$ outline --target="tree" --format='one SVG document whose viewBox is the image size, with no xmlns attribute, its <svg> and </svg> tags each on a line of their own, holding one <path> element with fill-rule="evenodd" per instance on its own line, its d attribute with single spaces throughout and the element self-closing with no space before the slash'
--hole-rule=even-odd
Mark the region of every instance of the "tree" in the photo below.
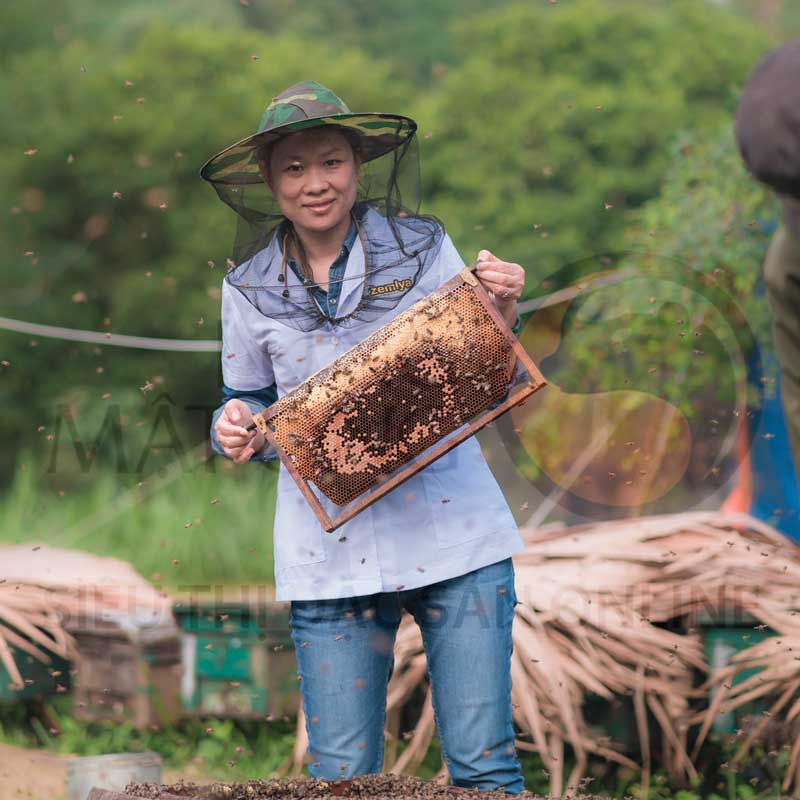
<svg viewBox="0 0 800 800">
<path fill-rule="evenodd" d="M 567 262 L 620 245 L 627 209 L 635 209 L 656 194 L 667 169 L 669 143 L 681 128 L 706 128 L 730 117 L 735 103 L 735 91 L 768 43 L 766 35 L 729 11 L 693 1 L 604 3 L 599 0 L 579 0 L 557 4 L 518 4 L 466 21 L 458 30 L 460 66 L 449 73 L 419 107 L 419 118 L 426 137 L 423 168 L 430 208 L 443 218 L 467 257 L 483 246 L 526 266 L 534 281 Z"/>
<path fill-rule="evenodd" d="M 4 63 L 19 54 L 41 47 L 57 50 L 74 41 L 97 42 L 109 53 L 125 48 L 133 37 L 157 19 L 172 26 L 178 26 L 189 21 L 220 27 L 234 27 L 243 23 L 234 5 L 205 0 L 127 0 L 123 3 L 109 3 L 102 0 L 59 0 L 58 4 L 46 0 L 0 3 L 0 60 Z"/>
<path fill-rule="evenodd" d="M 428 84 L 457 60 L 451 29 L 454 21 L 507 5 L 509 0 L 405 0 L 399 3 L 394 0 L 317 0 L 313 3 L 302 3 L 297 0 L 250 0 L 241 9 L 241 19 L 269 33 L 288 33 L 324 42 L 336 48 L 358 48 L 391 67 L 392 73 L 404 81 L 411 79 L 422 86 Z"/>
<path fill-rule="evenodd" d="M 736 465 L 735 452 L 742 415 L 760 407 L 760 393 L 774 391 L 775 376 L 763 365 L 762 352 L 771 350 L 769 314 L 763 292 L 758 291 L 761 263 L 778 218 L 775 199 L 745 173 L 729 124 L 719 128 L 679 137 L 669 151 L 669 167 L 661 192 L 638 211 L 621 253 L 580 261 L 560 271 L 534 290 L 542 298 L 569 287 L 583 286 L 576 296 L 534 313 L 522 332 L 522 341 L 541 364 L 551 386 L 516 416 L 525 450 L 532 461 L 523 464 L 531 478 L 564 484 L 576 465 L 586 458 L 580 473 L 569 478 L 570 491 L 582 513 L 635 513 L 674 512 L 698 504 L 726 483 Z M 606 431 L 591 459 L 591 440 L 605 425 Z"/>
<path fill-rule="evenodd" d="M 11 211 L 5 217 L 4 316 L 60 326 L 159 337 L 218 339 L 220 286 L 233 237 L 235 216 L 198 176 L 199 167 L 212 153 L 254 131 L 263 109 L 275 92 L 310 75 L 321 75 L 356 108 L 398 107 L 410 91 L 401 81 L 389 81 L 387 69 L 359 51 L 313 46 L 287 35 L 275 40 L 254 32 L 187 24 L 177 29 L 157 20 L 139 31 L 121 54 L 110 44 L 73 40 L 60 49 L 36 48 L 10 60 L 1 86 L 6 107 L 16 109 L 0 121 L 5 148 L 0 157 L 2 207 Z M 138 389 L 157 376 L 157 393 L 166 391 L 178 410 L 186 405 L 218 404 L 219 354 L 190 355 L 106 348 L 48 339 L 29 344 L 30 337 L 3 332 L 3 358 L 12 365 L 1 374 L 7 402 L 0 428 L 4 439 L 41 450 L 58 403 L 69 403 L 80 428 L 97 429 L 104 414 L 102 395 L 109 393 L 112 403 L 124 397 L 124 414 L 135 420 L 151 403 Z M 190 425 L 193 439 L 207 435 L 198 413 L 181 419 L 184 434 Z M 16 452 L 6 449 L 1 470 L 7 478 Z"/>
</svg>

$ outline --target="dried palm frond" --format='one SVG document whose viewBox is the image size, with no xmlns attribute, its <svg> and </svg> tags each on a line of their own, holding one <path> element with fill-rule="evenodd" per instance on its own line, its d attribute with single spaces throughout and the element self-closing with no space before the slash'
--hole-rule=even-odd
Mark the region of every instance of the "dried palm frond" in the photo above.
<svg viewBox="0 0 800 800">
<path fill-rule="evenodd" d="M 126 562 L 116 558 L 104 557 L 81 551 L 56 548 L 44 544 L 0 545 L 0 585 L 36 586 L 56 592 L 64 597 L 75 614 L 90 616 L 97 611 L 115 612 L 154 623 L 172 619 L 172 602 L 168 595 L 157 590 Z"/>
<path fill-rule="evenodd" d="M 651 721 L 660 734 L 664 764 L 675 779 L 697 775 L 687 747 L 691 700 L 705 696 L 706 687 L 693 688 L 693 670 L 708 672 L 701 641 L 691 626 L 688 633 L 677 633 L 659 625 L 679 617 L 695 618 L 699 613 L 720 614 L 736 605 L 777 628 L 800 593 L 800 549 L 773 529 L 747 516 L 702 512 L 631 519 L 550 531 L 523 530 L 526 550 L 514 558 L 518 601 L 513 629 L 512 700 L 514 718 L 521 732 L 517 747 L 538 752 L 550 777 L 552 795 L 576 792 L 592 754 L 642 771 L 646 789 L 651 765 Z M 387 690 L 387 769 L 394 772 L 413 770 L 424 757 L 434 729 L 421 634 L 411 618 L 405 616 L 398 631 L 394 671 Z M 584 718 L 583 704 L 589 693 L 607 699 L 629 696 L 636 724 L 641 764 L 606 736 L 597 735 Z M 422 688 L 425 709 L 399 760 L 395 752 L 402 706 Z M 565 780 L 563 755 L 566 744 L 572 749 L 577 763 Z M 789 677 L 776 671 L 773 683 L 787 693 Z M 794 768 L 799 771 L 800 748 L 796 748 Z M 800 706 L 791 705 L 793 718 L 800 714 Z"/>
<path fill-rule="evenodd" d="M 586 663 L 596 668 L 594 676 L 617 694 L 620 686 L 634 687 L 634 700 L 645 784 L 648 779 L 650 756 L 645 714 L 648 707 L 659 725 L 665 745 L 665 764 L 672 775 L 694 775 L 694 768 L 686 750 L 689 698 L 706 693 L 706 687 L 691 689 L 691 667 L 707 669 L 696 634 L 676 635 L 650 625 L 688 615 L 692 621 L 702 612 L 715 617 L 739 608 L 774 626 L 782 618 L 780 609 L 796 606 L 800 577 L 800 549 L 773 529 L 747 516 L 695 513 L 605 523 L 546 534 L 528 533 L 526 551 L 516 558 L 518 594 L 529 585 L 533 592 L 524 604 L 540 613 L 551 630 L 561 617 L 568 661 L 579 664 L 582 655 L 592 657 Z M 580 745 L 564 723 L 566 712 L 556 713 L 562 738 L 571 744 L 581 765 Z M 589 603 L 603 619 L 585 613 Z M 595 647 L 594 652 L 586 647 L 587 638 Z M 574 773 L 567 788 L 575 786 Z M 564 618 L 565 608 L 573 619 Z"/>
<path fill-rule="evenodd" d="M 58 595 L 37 587 L 2 584 L 0 588 L 0 661 L 11 679 L 10 688 L 15 691 L 22 690 L 26 684 L 15 660 L 12 648 L 25 653 L 46 664 L 52 663 L 51 653 L 68 660 L 74 660 L 77 655 L 73 638 L 62 629 L 61 617 L 67 610 L 66 605 Z"/>
<path fill-rule="evenodd" d="M 685 746 L 689 701 L 696 693 L 692 688 L 692 668 L 706 669 L 701 644 L 697 636 L 683 636 L 656 626 L 638 610 L 636 600 L 639 586 L 656 584 L 668 553 L 651 541 L 655 532 L 647 520 L 640 526 L 626 522 L 563 530 L 540 537 L 528 532 L 526 550 L 515 559 L 517 595 L 521 605 L 517 607 L 512 662 L 516 721 L 521 728 L 532 731 L 533 743 L 550 774 L 552 794 L 577 791 L 591 753 L 632 767 L 632 760 L 589 729 L 581 710 L 587 693 L 611 700 L 614 696 L 632 696 L 645 782 L 649 781 L 650 755 L 649 714 L 661 729 L 667 767 L 672 774 L 694 776 L 695 772 Z M 563 765 L 558 755 L 565 743 L 571 746 L 577 761 L 564 786 Z"/>
<path fill-rule="evenodd" d="M 717 715 L 734 711 L 749 703 L 759 700 L 768 705 L 746 731 L 730 763 L 735 766 L 745 757 L 754 743 L 763 739 L 767 726 L 782 721 L 793 745 L 782 788 L 796 797 L 800 791 L 800 695 L 800 624 L 793 619 L 791 625 L 785 625 L 786 619 L 773 623 L 776 634 L 733 655 L 728 665 L 715 670 L 704 688 L 712 692 L 713 699 L 708 708 L 692 719 L 701 725 L 694 751 L 699 751 Z M 737 681 L 742 674 L 753 670 L 754 674 Z"/>
<path fill-rule="evenodd" d="M 168 597 L 158 592 L 126 563 L 116 559 L 98 557 L 87 553 L 52 548 L 45 545 L 26 544 L 0 547 L 0 661 L 9 675 L 12 689 L 19 690 L 24 687 L 24 680 L 14 656 L 13 649 L 27 654 L 46 664 L 51 663 L 51 653 L 74 662 L 78 656 L 74 640 L 68 631 L 70 621 L 102 614 L 124 615 L 153 620 L 171 618 L 171 603 Z"/>
</svg>

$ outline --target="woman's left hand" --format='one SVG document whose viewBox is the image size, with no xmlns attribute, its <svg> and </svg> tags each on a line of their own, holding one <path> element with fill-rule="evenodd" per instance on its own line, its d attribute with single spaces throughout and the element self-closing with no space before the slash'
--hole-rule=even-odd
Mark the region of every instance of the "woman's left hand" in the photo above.
<svg viewBox="0 0 800 800">
<path fill-rule="evenodd" d="M 525 280 L 525 271 L 519 264 L 506 262 L 499 259 L 488 250 L 481 250 L 478 255 L 475 274 L 485 289 L 492 292 L 495 303 L 501 311 L 505 312 L 514 307 L 522 292 Z"/>
</svg>

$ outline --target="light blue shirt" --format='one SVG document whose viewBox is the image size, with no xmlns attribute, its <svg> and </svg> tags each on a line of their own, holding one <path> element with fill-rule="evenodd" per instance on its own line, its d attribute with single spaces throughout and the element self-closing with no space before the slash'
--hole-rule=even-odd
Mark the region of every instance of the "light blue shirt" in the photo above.
<svg viewBox="0 0 800 800">
<path fill-rule="evenodd" d="M 329 288 L 327 291 L 318 286 L 311 288 L 314 296 L 322 311 L 329 317 L 337 317 L 336 309 L 341 293 L 341 280 L 345 272 L 349 255 L 357 235 L 357 230 L 355 224 L 351 222 L 338 255 L 329 268 L 328 277 L 328 284 Z M 288 257 L 287 262 L 290 268 L 294 270 L 298 277 L 302 277 L 299 265 L 293 258 Z M 283 241 L 279 239 L 279 246 Z"/>
<path fill-rule="evenodd" d="M 273 535 L 277 600 L 331 599 L 422 587 L 499 561 L 525 549 L 517 525 L 475 437 L 470 437 L 331 533 L 324 530 L 283 464 L 280 468 Z M 446 234 L 437 258 L 395 308 L 376 320 L 337 329 L 327 322 L 315 330 L 304 333 L 263 315 L 234 287 L 222 281 L 222 379 L 230 396 L 241 396 L 254 413 L 265 409 L 262 391 L 274 383 L 277 397 L 281 397 L 459 272 L 465 264 Z M 344 316 L 354 308 L 362 293 L 364 261 L 360 240 L 355 240 L 348 254 L 337 315 Z M 252 259 L 262 259 L 259 274 L 273 274 L 280 262 L 280 249 L 275 239 Z M 379 237 L 388 223 L 371 209 L 363 221 L 368 235 L 375 231 Z M 332 519 L 343 510 L 320 494 L 319 500 Z M 223 454 L 213 432 L 221 407 L 213 415 L 211 447 Z M 287 270 L 287 284 L 300 284 L 300 278 L 291 270 Z M 274 459 L 275 453 L 267 446 L 257 460 Z M 257 497 L 252 510 L 258 514 Z"/>
</svg>

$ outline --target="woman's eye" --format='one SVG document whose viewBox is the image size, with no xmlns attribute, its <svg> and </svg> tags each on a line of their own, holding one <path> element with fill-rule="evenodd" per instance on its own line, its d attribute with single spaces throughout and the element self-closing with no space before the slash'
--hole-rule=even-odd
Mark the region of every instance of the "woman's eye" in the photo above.
<svg viewBox="0 0 800 800">
<path fill-rule="evenodd" d="M 329 159 L 324 162 L 326 166 L 335 166 L 342 163 L 342 159 Z"/>
<path fill-rule="evenodd" d="M 302 165 L 298 164 L 291 164 L 287 166 L 286 170 L 290 172 L 298 172 L 302 170 Z"/>
</svg>

